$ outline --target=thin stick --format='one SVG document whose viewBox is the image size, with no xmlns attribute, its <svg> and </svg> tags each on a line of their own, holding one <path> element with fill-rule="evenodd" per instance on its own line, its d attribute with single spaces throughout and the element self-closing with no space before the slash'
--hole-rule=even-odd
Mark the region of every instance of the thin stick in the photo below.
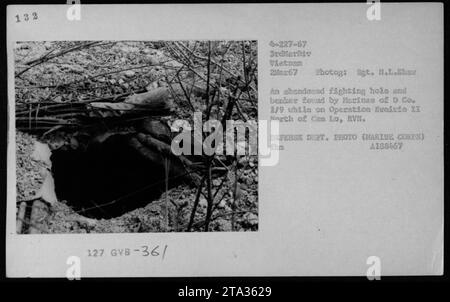
<svg viewBox="0 0 450 302">
<path fill-rule="evenodd" d="M 237 161 L 235 164 L 235 168 L 234 173 L 235 171 L 235 176 L 233 192 L 233 200 L 231 206 L 232 213 L 231 216 L 231 231 L 234 231 L 235 229 L 235 215 L 237 199 L 237 192 L 238 180 L 238 176 Z"/>
<path fill-rule="evenodd" d="M 208 52 L 207 71 L 206 92 L 206 110 L 207 108 L 206 116 L 206 120 L 209 120 L 209 116 L 211 111 L 212 103 L 212 101 L 210 105 L 209 97 L 210 85 L 210 71 L 211 53 L 211 41 L 208 41 Z"/>
<path fill-rule="evenodd" d="M 211 170 L 211 161 L 209 161 L 207 173 L 207 183 L 208 201 L 206 217 L 205 221 L 204 230 L 206 233 L 209 229 L 209 225 L 212 213 L 213 200 L 212 196 L 211 181 L 212 183 Z"/>
<path fill-rule="evenodd" d="M 188 232 L 190 232 L 192 227 L 195 215 L 199 202 L 199 200 L 204 182 L 206 177 L 204 175 L 203 178 L 201 180 L 199 185 L 198 186 L 196 196 L 191 214 L 189 222 L 187 229 Z"/>
</svg>

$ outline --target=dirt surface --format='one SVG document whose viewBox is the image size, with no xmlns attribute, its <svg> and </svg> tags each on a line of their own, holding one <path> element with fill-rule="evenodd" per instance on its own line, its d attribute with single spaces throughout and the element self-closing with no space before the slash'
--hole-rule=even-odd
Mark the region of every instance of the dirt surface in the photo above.
<svg viewBox="0 0 450 302">
<path fill-rule="evenodd" d="M 16 185 L 17 191 L 17 201 L 27 200 L 36 196 L 44 181 L 45 177 L 45 169 L 50 168 L 44 162 L 35 160 L 32 157 L 35 145 L 36 139 L 34 136 L 18 131 L 16 134 L 16 173 L 17 181 Z"/>
<path fill-rule="evenodd" d="M 128 126 L 120 126 L 112 130 L 108 126 L 91 129 L 59 129 L 58 122 L 72 121 L 65 116 L 74 112 L 61 112 L 54 127 L 55 118 L 47 120 L 39 114 L 44 106 L 84 103 L 89 100 L 111 96 L 133 94 L 163 86 L 169 86 L 172 92 L 178 77 L 182 76 L 191 93 L 189 102 L 185 96 L 186 91 L 173 94 L 176 111 L 158 119 L 168 125 L 176 119 L 191 119 L 193 111 L 206 111 L 205 95 L 207 95 L 205 79 L 208 75 L 218 88 L 210 114 L 219 121 L 226 111 L 228 102 L 238 90 L 243 93 L 239 106 L 231 110 L 231 119 L 257 119 L 256 58 L 256 42 L 235 42 L 217 41 L 212 44 L 214 50 L 211 54 L 213 59 L 223 65 L 226 72 L 215 64 L 211 64 L 211 71 L 206 71 L 205 64 L 209 46 L 203 42 L 195 41 L 195 47 L 184 43 L 197 55 L 190 57 L 190 63 L 184 65 L 172 57 L 175 53 L 164 49 L 164 42 L 105 41 L 94 42 L 90 47 L 77 48 L 81 42 L 59 41 L 54 42 L 17 42 L 15 49 L 15 63 L 18 68 L 15 81 L 16 113 L 16 126 L 18 113 L 21 123 L 16 133 L 17 179 L 17 202 L 36 197 L 43 185 L 46 175 L 51 169 L 50 164 L 32 157 L 36 141 L 44 142 L 52 151 L 64 146 L 74 149 L 82 147 L 86 136 L 93 136 L 106 131 L 129 131 Z M 58 200 L 52 204 L 44 203 L 34 224 L 26 221 L 24 228 L 25 233 L 32 227 L 38 233 L 116 233 L 139 232 L 167 232 L 186 231 L 196 197 L 197 187 L 190 185 L 180 185 L 169 190 L 147 205 L 111 219 L 94 219 L 85 217 L 75 212 L 65 200 Z M 233 165 L 227 164 L 227 173 L 212 178 L 211 187 L 214 194 L 212 217 L 208 231 L 254 231 L 258 229 L 258 166 L 257 155 L 233 158 Z M 199 199 L 199 203 L 191 231 L 203 231 L 207 209 L 207 200 L 204 189 Z M 248 54 L 245 70 L 248 78 L 250 70 L 255 73 L 251 89 L 241 83 L 245 80 L 242 58 L 244 51 Z M 30 130 L 39 117 L 47 128 L 36 135 Z M 171 50 L 182 51 L 184 46 L 180 44 Z M 102 117 L 116 116 L 109 112 L 102 112 Z M 192 64 L 197 65 L 196 70 L 188 70 Z M 90 111 L 89 115 L 97 116 L 98 112 Z M 52 55 L 64 53 L 48 60 Z M 76 49 L 65 54 L 66 49 Z M 31 208 L 33 203 L 29 202 L 26 207 Z"/>
<path fill-rule="evenodd" d="M 121 216 L 109 219 L 94 219 L 85 217 L 77 213 L 62 200 L 39 209 L 39 223 L 32 225 L 36 233 L 128 233 L 151 232 L 178 232 L 186 230 L 192 208 L 192 202 L 195 198 L 196 189 L 183 185 L 171 190 L 146 206 L 129 212 Z M 51 169 L 46 163 L 32 158 L 35 144 L 37 140 L 34 136 L 18 131 L 16 136 L 17 156 L 17 202 L 35 197 L 43 185 L 44 177 L 43 169 Z M 249 169 L 245 170 L 241 177 L 243 181 L 240 185 L 243 189 L 236 208 L 242 209 L 235 213 L 235 231 L 250 231 L 257 230 L 258 223 L 257 208 L 257 172 L 255 158 L 242 158 L 241 163 L 247 164 Z M 213 216 L 210 229 L 214 231 L 231 231 L 231 223 L 233 195 L 232 188 L 224 185 L 218 193 L 216 209 Z M 201 231 L 203 226 L 207 203 L 205 198 L 201 196 L 192 231 Z M 169 228 L 165 227 L 162 211 L 166 202 L 169 206 Z M 53 136 L 53 145 L 58 146 L 65 143 L 61 141 L 61 135 Z M 219 186 L 221 181 L 215 178 L 213 185 Z M 234 178 L 234 173 L 229 173 L 226 177 Z M 46 139 L 46 143 L 51 145 L 51 139 Z"/>
</svg>

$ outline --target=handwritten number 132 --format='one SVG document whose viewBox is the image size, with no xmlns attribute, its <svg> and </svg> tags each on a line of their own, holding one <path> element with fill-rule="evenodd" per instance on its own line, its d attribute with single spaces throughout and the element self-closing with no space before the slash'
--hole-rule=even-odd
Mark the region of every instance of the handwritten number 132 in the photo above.
<svg viewBox="0 0 450 302">
<path fill-rule="evenodd" d="M 23 14 L 22 16 L 18 14 L 14 17 L 16 17 L 16 23 L 24 21 L 27 22 L 31 20 L 37 20 L 38 18 L 38 14 L 35 12 L 34 11 L 31 15 L 27 13 Z"/>
</svg>

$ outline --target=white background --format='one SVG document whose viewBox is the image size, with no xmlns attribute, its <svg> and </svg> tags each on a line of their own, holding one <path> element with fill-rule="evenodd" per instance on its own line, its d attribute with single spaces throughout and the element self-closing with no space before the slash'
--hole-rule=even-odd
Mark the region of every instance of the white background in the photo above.
<svg viewBox="0 0 450 302">
<path fill-rule="evenodd" d="M 82 276 L 247 276 L 270 275 L 293 276 L 328 275 L 366 275 L 366 258 L 372 255 L 380 257 L 383 275 L 442 274 L 443 222 L 443 15 L 442 4 L 381 4 L 381 21 L 368 21 L 365 14 L 368 6 L 364 4 L 218 5 L 82 6 L 82 21 L 72 23 L 66 19 L 67 6 L 13 6 L 8 8 L 8 61 L 10 125 L 8 165 L 7 276 L 64 277 L 67 269 L 66 259 L 73 255 L 81 257 Z M 424 143 L 410 142 L 403 151 L 371 152 L 366 143 L 313 143 L 299 142 L 287 144 L 276 167 L 259 167 L 259 231 L 252 233 L 199 233 L 15 235 L 14 70 L 12 51 L 14 41 L 37 40 L 163 40 L 168 39 L 258 40 L 259 70 L 259 119 L 268 119 L 270 107 L 268 100 L 270 88 L 319 88 L 323 87 L 408 86 L 408 92 L 418 100 L 423 109 L 421 115 L 380 115 L 361 126 L 300 124 L 281 125 L 281 133 L 340 133 L 383 132 L 406 133 L 425 132 Z M 296 78 L 269 78 L 269 41 L 273 40 L 307 40 L 313 54 Z M 405 79 L 368 80 L 349 76 L 341 79 L 319 78 L 313 76 L 315 68 L 357 69 L 355 68 L 402 67 L 417 70 L 417 76 Z M 137 256 L 117 258 L 87 258 L 87 248 L 134 248 L 149 244 L 169 244 L 165 261 Z M 35 12 L 39 14 L 39 21 L 15 23 L 15 14 Z"/>
</svg>

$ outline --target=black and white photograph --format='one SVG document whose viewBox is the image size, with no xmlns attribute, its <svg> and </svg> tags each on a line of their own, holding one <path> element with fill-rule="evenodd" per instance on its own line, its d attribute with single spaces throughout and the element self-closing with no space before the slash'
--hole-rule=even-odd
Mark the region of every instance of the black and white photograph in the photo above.
<svg viewBox="0 0 450 302">
<path fill-rule="evenodd" d="M 17 234 L 82 233 L 218 232 L 242 232 L 258 230 L 258 157 L 250 152 L 256 139 L 256 128 L 230 136 L 226 131 L 227 121 L 240 122 L 232 130 L 238 132 L 246 131 L 244 126 L 257 119 L 258 111 L 257 80 L 258 82 L 257 41 L 51 41 L 17 42 L 14 49 L 15 81 L 16 155 L 17 197 Z M 218 122 L 206 132 L 204 122 L 211 120 Z M 215 150 L 205 153 L 207 145 Z M 198 125 L 194 125 L 194 117 L 198 117 Z M 175 145 L 183 152 L 174 152 Z M 226 144 L 234 150 L 224 150 Z"/>
<path fill-rule="evenodd" d="M 282 292 L 263 280 L 319 280 L 333 278 L 376 283 L 380 280 L 418 276 L 438 278 L 444 274 L 444 80 L 444 8 L 442 3 L 364 1 L 357 3 L 209 3 L 100 4 L 87 1 L 63 1 L 57 5 L 7 5 L 6 10 L 6 52 L 3 97 L 6 124 L 5 165 L 5 211 L 5 269 L 8 279 L 51 278 L 74 280 L 148 278 L 174 281 L 174 289 L 166 292 L 157 285 L 148 290 L 148 300 L 159 290 L 167 297 L 195 297 L 207 300 L 217 297 L 271 296 Z M 218 286 L 202 286 L 198 281 L 220 278 Z M 297 297 L 301 291 L 294 285 L 289 288 Z"/>
</svg>

